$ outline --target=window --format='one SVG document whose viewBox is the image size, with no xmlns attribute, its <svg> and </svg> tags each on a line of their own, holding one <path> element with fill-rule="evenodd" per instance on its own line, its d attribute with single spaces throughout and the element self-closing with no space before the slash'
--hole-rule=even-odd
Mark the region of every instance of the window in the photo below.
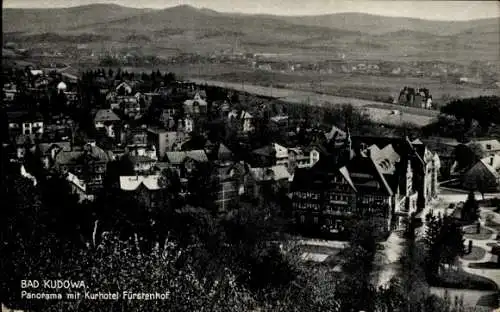
<svg viewBox="0 0 500 312">
<path fill-rule="evenodd" d="M 487 144 L 486 147 L 488 150 L 491 150 L 492 147 L 491 144 Z"/>
<path fill-rule="evenodd" d="M 305 217 L 306 216 L 302 215 L 300 217 L 300 223 L 303 223 L 301 224 L 305 223 Z"/>
<path fill-rule="evenodd" d="M 313 222 L 315 223 L 313 224 L 318 224 L 318 217 L 314 217 Z"/>
</svg>

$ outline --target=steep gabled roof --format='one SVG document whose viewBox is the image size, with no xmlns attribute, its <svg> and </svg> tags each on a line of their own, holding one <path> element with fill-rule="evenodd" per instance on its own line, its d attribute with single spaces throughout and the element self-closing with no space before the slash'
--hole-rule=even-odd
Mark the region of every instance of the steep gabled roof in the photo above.
<svg viewBox="0 0 500 312">
<path fill-rule="evenodd" d="M 198 162 L 208 162 L 208 158 L 204 150 L 193 150 L 189 151 L 177 151 L 169 152 L 165 153 L 167 161 L 171 163 L 172 164 L 182 164 L 187 158 L 192 159 Z"/>
<path fill-rule="evenodd" d="M 271 145 L 266 145 L 266 146 L 253 150 L 252 153 L 253 154 L 261 156 L 271 157 L 271 156 L 275 155 L 275 151 L 276 152 L 273 146 Z"/>
<path fill-rule="evenodd" d="M 337 140 L 342 140 L 346 139 L 347 133 L 334 125 L 332 125 L 332 127 L 330 131 L 326 133 L 325 132 L 325 136 L 328 141 L 332 140 L 336 133 L 337 133 L 336 141 Z"/>
<path fill-rule="evenodd" d="M 110 109 L 101 109 L 97 111 L 97 112 L 94 119 L 96 122 L 115 121 L 120 121 L 121 119 Z"/>
<path fill-rule="evenodd" d="M 500 156 L 498 155 L 493 155 L 495 156 L 491 156 L 483 158 L 480 161 L 489 172 L 496 178 L 500 178 Z"/>
<path fill-rule="evenodd" d="M 380 191 L 388 195 L 392 195 L 393 193 L 383 174 L 381 169 L 374 161 L 371 157 L 358 156 L 354 158 L 345 166 L 352 181 L 358 192 L 363 193 L 367 192 L 368 193 L 372 192 L 373 190 Z"/>
</svg>

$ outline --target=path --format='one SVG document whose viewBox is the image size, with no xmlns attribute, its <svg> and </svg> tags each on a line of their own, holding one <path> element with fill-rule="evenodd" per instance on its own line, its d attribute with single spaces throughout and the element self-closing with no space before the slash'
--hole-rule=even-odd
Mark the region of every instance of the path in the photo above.
<svg viewBox="0 0 500 312">
<path fill-rule="evenodd" d="M 473 263 L 490 262 L 497 262 L 497 256 L 493 255 L 491 252 L 492 247 L 487 245 L 499 242 L 496 240 L 498 232 L 496 229 L 487 226 L 482 223 L 483 227 L 493 232 L 488 239 L 481 240 L 473 239 L 466 239 L 467 245 L 469 240 L 473 240 L 473 246 L 482 247 L 486 252 L 482 259 L 478 260 L 465 260 L 460 258 L 459 260 L 462 265 L 463 270 L 469 273 L 474 274 L 488 278 L 494 281 L 500 289 L 500 269 L 494 269 L 472 268 L 469 267 L 469 264 Z M 481 208 L 481 219 L 484 220 L 486 219 L 486 215 L 490 214 L 493 215 L 494 220 L 500 219 L 500 215 L 489 210 Z"/>
</svg>

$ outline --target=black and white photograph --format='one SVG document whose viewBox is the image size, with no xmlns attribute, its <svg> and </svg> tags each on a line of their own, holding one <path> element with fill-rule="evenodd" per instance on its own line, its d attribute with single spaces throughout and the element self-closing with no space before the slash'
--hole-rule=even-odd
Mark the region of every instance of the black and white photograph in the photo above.
<svg viewBox="0 0 500 312">
<path fill-rule="evenodd" d="M 500 312 L 500 1 L 272 0 L 2 0 L 2 69 L 0 177 L 0 312 Z"/>
</svg>

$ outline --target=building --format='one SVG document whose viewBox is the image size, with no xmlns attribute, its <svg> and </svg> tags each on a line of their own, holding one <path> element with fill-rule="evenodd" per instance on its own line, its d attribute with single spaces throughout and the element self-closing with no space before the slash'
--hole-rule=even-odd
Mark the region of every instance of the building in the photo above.
<svg viewBox="0 0 500 312">
<path fill-rule="evenodd" d="M 165 156 L 166 152 L 175 150 L 175 146 L 183 142 L 186 136 L 183 132 L 175 131 L 168 131 L 164 129 L 154 128 L 147 128 L 148 142 L 153 145 L 154 145 L 157 152 L 158 159 L 162 160 Z"/>
<path fill-rule="evenodd" d="M 126 115 L 131 116 L 135 116 L 141 113 L 142 111 L 142 106 L 141 108 L 140 102 L 136 97 L 132 96 L 118 96 L 115 101 L 117 101 L 115 103 L 111 103 L 111 108 L 115 107 L 116 109 L 116 104 L 118 104 L 118 108 Z"/>
<path fill-rule="evenodd" d="M 214 172 L 217 178 L 215 204 L 219 212 L 225 212 L 236 207 L 239 202 L 241 197 L 246 193 L 245 186 L 247 182 L 249 170 L 246 164 L 239 162 L 223 163 L 220 162 L 215 165 Z"/>
<path fill-rule="evenodd" d="M 135 156 L 146 157 L 157 161 L 158 157 L 155 145 L 148 140 L 148 136 L 147 129 L 143 128 L 139 128 L 137 129 L 127 129 L 127 131 L 123 131 L 121 141 L 125 148 L 127 153 L 131 156 Z"/>
<path fill-rule="evenodd" d="M 183 106 L 184 104 L 184 110 L 186 114 L 191 114 L 195 115 L 200 114 L 206 114 L 207 112 L 207 103 L 202 97 L 198 91 L 194 96 L 194 97 L 195 98 L 184 101 Z"/>
<path fill-rule="evenodd" d="M 474 190 L 472 191 L 488 192 L 489 191 L 496 192 L 500 190 L 500 155 L 491 155 L 483 158 L 479 161 L 470 169 L 466 172 L 462 178 L 462 186 L 467 189 Z"/>
<path fill-rule="evenodd" d="M 79 202 L 82 202 L 86 200 L 88 201 L 92 201 L 96 198 L 95 197 L 92 193 L 92 192 L 88 187 L 86 183 L 75 175 L 70 172 L 66 172 L 66 179 L 68 182 L 70 186 L 71 190 L 72 193 L 78 195 L 79 199 Z"/>
<path fill-rule="evenodd" d="M 404 167 L 406 167 L 406 162 L 410 162 L 413 172 L 413 184 L 415 189 L 418 193 L 417 209 L 421 210 L 434 198 L 438 195 L 439 186 L 437 180 L 441 166 L 438 154 L 431 150 L 423 143 L 418 139 L 410 141 L 408 137 L 403 138 L 395 137 L 363 137 L 353 137 L 353 151 L 356 153 L 374 144 L 381 149 L 390 144 L 401 157 Z"/>
<path fill-rule="evenodd" d="M 17 111 L 13 112 L 7 112 L 9 134 L 12 138 L 18 135 L 42 135 L 44 131 L 44 125 L 43 116 L 39 113 L 35 112 L 21 111 Z"/>
<path fill-rule="evenodd" d="M 289 155 L 288 148 L 285 147 L 276 143 L 272 143 L 272 145 L 275 151 L 276 165 L 283 165 L 286 167 L 288 167 L 289 163 Z"/>
<path fill-rule="evenodd" d="M 185 173 L 191 172 L 195 167 L 197 163 L 204 163 L 208 162 L 208 157 L 204 150 L 193 150 L 189 151 L 180 151 L 166 152 L 165 157 L 165 161 L 170 164 L 172 168 L 176 169 L 181 177 L 185 176 Z"/>
<path fill-rule="evenodd" d="M 83 148 L 78 150 L 74 149 L 70 151 L 61 150 L 55 157 L 55 168 L 64 174 L 70 173 L 84 184 L 86 193 L 91 193 L 101 188 L 106 171 L 108 162 L 112 159 L 111 155 L 100 148 L 93 143 L 88 143 Z"/>
<path fill-rule="evenodd" d="M 159 206 L 162 202 L 164 193 L 161 191 L 165 188 L 162 185 L 162 175 L 137 175 L 135 176 L 120 176 L 120 188 L 123 192 L 132 193 L 134 197 L 142 203 L 147 208 L 155 208 Z"/>
<path fill-rule="evenodd" d="M 288 148 L 288 167 L 290 172 L 293 173 L 295 169 L 310 168 L 316 164 L 319 160 L 321 156 L 328 154 L 324 149 L 318 146 L 310 146 L 312 147 L 304 148 L 297 147 L 295 148 Z"/>
<path fill-rule="evenodd" d="M 437 154 L 430 152 L 425 145 L 418 141 L 411 141 L 407 138 L 354 137 L 352 141 L 348 140 L 337 156 L 333 154 L 322 157 L 310 168 L 296 169 L 291 187 L 292 197 L 292 205 L 296 221 L 300 228 L 318 230 L 322 229 L 332 233 L 342 233 L 350 219 L 367 218 L 375 222 L 382 231 L 386 232 L 396 228 L 401 228 L 411 214 L 421 211 L 438 192 L 437 175 L 440 166 Z"/>
<path fill-rule="evenodd" d="M 292 177 L 287 168 L 283 165 L 277 165 L 266 168 L 249 168 L 251 175 L 251 179 L 247 179 L 247 184 L 246 188 L 248 189 L 247 194 L 251 194 L 251 198 L 260 199 L 261 201 L 266 191 L 270 191 L 269 195 L 278 193 L 279 189 L 284 189 L 288 192 L 289 185 L 292 180 Z"/>
<path fill-rule="evenodd" d="M 345 231 L 350 220 L 358 218 L 369 218 L 376 221 L 382 231 L 389 231 L 391 227 L 393 210 L 395 204 L 392 190 L 379 167 L 370 157 L 359 155 L 354 158 L 344 166 L 333 164 L 331 160 L 324 158 L 309 170 L 300 169 L 295 172 L 294 180 L 292 186 L 292 205 L 297 224 L 301 227 L 320 229 L 327 229 L 328 232 L 341 233 Z"/>
<path fill-rule="evenodd" d="M 478 145 L 480 146 L 481 150 L 482 153 L 486 156 L 500 155 L 500 143 L 499 141 L 495 139 L 490 139 L 492 140 L 477 140 L 470 142 L 466 144 L 467 146 Z"/>
<path fill-rule="evenodd" d="M 131 95 L 133 91 L 133 88 L 131 84 L 127 82 L 121 82 L 121 83 L 117 85 L 115 89 L 117 94 L 124 95 Z"/>
<path fill-rule="evenodd" d="M 253 124 L 254 117 L 248 112 L 244 110 L 239 112 L 235 110 L 232 110 L 228 115 L 228 122 L 231 123 L 235 123 L 237 126 L 239 131 L 246 133 L 250 132 L 254 130 L 254 122 Z"/>
<path fill-rule="evenodd" d="M 54 142 L 52 143 L 42 143 L 38 144 L 36 148 L 38 149 L 41 161 L 45 169 L 49 169 L 53 166 L 57 155 L 60 151 L 69 152 L 71 151 L 71 142 Z"/>
<path fill-rule="evenodd" d="M 121 119 L 110 109 L 101 109 L 97 111 L 97 112 L 94 118 L 94 125 L 97 130 L 104 130 L 108 137 L 115 138 L 116 134 L 116 130 L 120 123 L 121 123 Z"/>
</svg>

